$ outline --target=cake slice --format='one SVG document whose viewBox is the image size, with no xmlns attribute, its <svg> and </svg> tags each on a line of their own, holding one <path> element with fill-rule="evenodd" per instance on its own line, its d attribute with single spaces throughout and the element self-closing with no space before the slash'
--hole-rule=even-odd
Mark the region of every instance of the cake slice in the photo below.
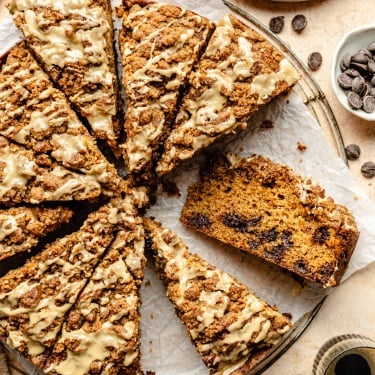
<svg viewBox="0 0 375 375">
<path fill-rule="evenodd" d="M 209 263 L 196 254 L 191 254 L 181 239 L 168 228 L 164 228 L 157 222 L 147 219 L 145 224 L 148 235 L 148 242 L 154 256 L 156 267 L 167 288 L 167 296 L 174 306 L 176 313 L 184 325 L 190 338 L 208 369 L 210 374 L 246 374 L 257 363 L 280 341 L 291 326 L 289 317 L 278 312 L 276 308 L 268 306 L 265 302 L 256 297 L 248 288 L 233 277 Z"/>
<path fill-rule="evenodd" d="M 8 0 L 7 5 L 16 25 L 23 33 L 29 46 L 45 70 L 53 80 L 64 92 L 73 105 L 88 122 L 96 137 L 106 141 L 115 151 L 120 131 L 118 93 L 113 44 L 113 33 L 111 5 L 109 0 L 84 0 L 79 2 L 68 0 L 36 0 L 32 1 L 14 0 Z"/>
<path fill-rule="evenodd" d="M 95 268 L 102 258 L 104 253 L 114 240 L 117 232 L 128 225 L 132 226 L 135 220 L 136 210 L 132 202 L 132 197 L 114 197 L 110 202 L 88 216 L 86 220 L 78 231 L 57 240 L 51 244 L 47 245 L 43 251 L 31 258 L 21 267 L 10 271 L 0 279 L 0 340 L 11 348 L 16 350 L 36 366 L 42 369 L 45 360 L 50 358 L 52 349 L 61 330 L 65 316 L 77 299 L 79 294 L 93 274 Z"/>
<path fill-rule="evenodd" d="M 169 173 L 185 160 L 190 159 L 198 152 L 224 136 L 233 133 L 237 129 L 246 127 L 249 119 L 262 107 L 280 94 L 287 93 L 299 78 L 299 74 L 285 57 L 262 36 L 232 15 L 225 15 L 219 22 L 212 36 L 202 57 L 190 77 L 188 91 L 184 96 L 172 131 L 165 143 L 164 151 L 157 165 L 156 170 L 159 176 Z"/>
<path fill-rule="evenodd" d="M 55 161 L 60 165 L 82 175 L 83 180 L 93 181 L 88 186 L 95 184 L 99 193 L 111 195 L 118 185 L 120 180 L 113 165 L 109 163 L 100 151 L 95 142 L 68 103 L 63 93 L 56 89 L 48 77 L 42 70 L 25 46 L 25 42 L 21 42 L 10 50 L 0 67 L 0 135 L 1 135 L 33 152 L 37 156 L 39 165 L 48 166 Z"/>
<path fill-rule="evenodd" d="M 29 251 L 38 244 L 39 240 L 48 234 L 54 231 L 64 224 L 68 223 L 73 214 L 72 210 L 63 206 L 50 207 L 42 206 L 35 207 L 21 206 L 7 209 L 0 209 L 0 262 L 5 260 L 17 254 Z"/>
<path fill-rule="evenodd" d="M 130 172 L 146 174 L 150 172 L 153 162 L 157 158 L 160 147 L 169 131 L 173 121 L 180 92 L 208 37 L 211 33 L 214 25 L 206 18 L 188 10 L 172 5 L 142 0 L 123 0 L 123 27 L 120 33 L 119 41 L 123 68 L 123 83 L 126 92 L 127 110 L 125 117 L 125 125 L 127 136 L 126 142 L 123 146 L 125 159 Z"/>
<path fill-rule="evenodd" d="M 188 226 L 217 239 L 282 267 L 308 280 L 316 282 L 325 287 L 334 286 L 338 284 L 346 268 L 356 244 L 359 234 L 354 217 L 347 208 L 334 202 L 332 198 L 326 197 L 323 189 L 308 178 L 298 175 L 288 166 L 275 163 L 268 158 L 259 155 L 243 159 L 230 155 L 217 159 L 203 174 L 201 180 L 191 186 L 182 211 L 180 220 Z"/>
<path fill-rule="evenodd" d="M 141 217 L 137 219 L 132 227 L 120 231 L 108 252 L 98 266 L 93 275 L 65 320 L 61 334 L 53 350 L 53 354 L 45 365 L 44 372 L 50 374 L 74 375 L 95 374 L 117 374 L 142 375 L 140 360 L 140 300 L 139 289 L 143 278 L 145 265 L 144 248 L 144 235 Z"/>
</svg>

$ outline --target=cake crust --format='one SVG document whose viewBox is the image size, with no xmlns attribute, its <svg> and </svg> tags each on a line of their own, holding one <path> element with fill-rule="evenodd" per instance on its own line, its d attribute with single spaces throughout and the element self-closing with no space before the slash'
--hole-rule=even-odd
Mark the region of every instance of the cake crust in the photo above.
<svg viewBox="0 0 375 375">
<path fill-rule="evenodd" d="M 215 162 L 202 174 L 202 179 L 190 187 L 180 218 L 184 224 L 228 244 L 280 266 L 300 276 L 304 279 L 316 282 L 325 287 L 334 286 L 338 284 L 347 266 L 359 236 L 354 217 L 347 208 L 334 202 L 332 198 L 326 197 L 323 189 L 308 178 L 297 175 L 289 166 L 274 163 L 271 159 L 257 155 L 249 158 L 240 159 L 232 155 L 228 158 L 222 157 Z"/>
<path fill-rule="evenodd" d="M 157 175 L 162 176 L 170 172 L 185 160 L 192 158 L 198 152 L 223 137 L 247 126 L 247 121 L 262 107 L 276 97 L 289 91 L 299 78 L 299 74 L 285 57 L 262 36 L 232 15 L 225 15 L 219 22 L 209 41 L 206 49 L 189 79 L 189 84 L 187 92 L 184 96 L 171 133 L 165 142 L 164 150 L 156 167 Z"/>
</svg>

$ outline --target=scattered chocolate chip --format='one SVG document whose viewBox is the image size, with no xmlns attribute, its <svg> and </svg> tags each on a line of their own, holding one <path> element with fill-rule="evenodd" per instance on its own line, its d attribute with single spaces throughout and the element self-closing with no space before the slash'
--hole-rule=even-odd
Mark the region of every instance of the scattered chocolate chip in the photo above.
<svg viewBox="0 0 375 375">
<path fill-rule="evenodd" d="M 292 27 L 295 31 L 300 32 L 305 28 L 307 24 L 307 20 L 305 16 L 302 14 L 297 14 L 299 15 L 294 16 L 291 22 L 292 26 Z"/>
<path fill-rule="evenodd" d="M 284 27 L 284 16 L 274 16 L 276 17 L 272 17 L 269 22 L 269 26 L 270 30 L 274 33 L 280 33 Z"/>
<path fill-rule="evenodd" d="M 339 86 L 345 89 L 351 89 L 352 87 L 353 77 L 352 77 L 345 73 L 341 73 L 337 78 L 337 83 L 338 81 Z"/>
<path fill-rule="evenodd" d="M 361 98 L 358 94 L 354 92 L 350 92 L 347 97 L 348 102 L 351 108 L 355 109 L 359 109 L 361 108 L 363 103 Z"/>
<path fill-rule="evenodd" d="M 359 146 L 355 144 L 351 144 L 345 147 L 345 151 L 346 155 L 349 160 L 355 160 L 359 158 L 361 151 Z"/>
<path fill-rule="evenodd" d="M 373 113 L 375 110 L 375 98 L 372 96 L 371 96 L 367 95 L 369 96 L 364 96 L 363 101 L 363 106 L 362 104 L 363 110 L 367 113 Z"/>
<path fill-rule="evenodd" d="M 271 259 L 276 261 L 280 261 L 283 259 L 285 252 L 285 248 L 281 245 L 277 245 L 265 249 L 263 255 L 269 259 Z"/>
<path fill-rule="evenodd" d="M 371 162 L 366 162 L 362 165 L 361 170 L 361 172 L 365 177 L 370 178 L 371 178 L 375 176 L 375 163 Z"/>
<path fill-rule="evenodd" d="M 266 119 L 260 124 L 260 128 L 265 129 L 275 128 L 274 127 L 274 122 L 271 120 Z"/>
<path fill-rule="evenodd" d="M 319 69 L 322 64 L 323 59 L 321 53 L 317 52 L 312 52 L 308 57 L 308 65 L 311 70 L 315 71 Z"/>
<path fill-rule="evenodd" d="M 276 240 L 279 234 L 277 230 L 274 228 L 272 228 L 272 229 L 264 231 L 261 232 L 260 237 L 263 243 L 264 242 L 271 242 Z"/>
</svg>

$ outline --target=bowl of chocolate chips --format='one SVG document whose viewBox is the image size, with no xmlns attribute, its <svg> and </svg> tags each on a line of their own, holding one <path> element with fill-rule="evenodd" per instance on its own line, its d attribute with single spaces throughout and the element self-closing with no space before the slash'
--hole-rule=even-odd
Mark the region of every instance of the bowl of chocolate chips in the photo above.
<svg viewBox="0 0 375 375">
<path fill-rule="evenodd" d="M 340 42 L 335 51 L 331 68 L 331 82 L 333 90 L 343 107 L 356 116 L 368 121 L 375 121 L 375 24 L 358 28 L 345 35 Z"/>
</svg>

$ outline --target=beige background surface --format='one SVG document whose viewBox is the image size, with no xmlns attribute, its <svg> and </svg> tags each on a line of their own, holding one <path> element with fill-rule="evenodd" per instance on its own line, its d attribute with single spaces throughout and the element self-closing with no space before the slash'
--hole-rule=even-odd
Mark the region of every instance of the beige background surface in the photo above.
<svg viewBox="0 0 375 375">
<path fill-rule="evenodd" d="M 314 75 L 331 105 L 341 130 L 345 144 L 356 143 L 361 147 L 362 153 L 360 159 L 349 164 L 352 171 L 357 180 L 373 201 L 375 201 L 375 178 L 369 179 L 364 178 L 360 172 L 360 167 L 364 161 L 375 161 L 375 124 L 359 120 L 344 110 L 339 104 L 330 87 L 329 72 L 333 52 L 338 42 L 347 31 L 362 25 L 374 23 L 375 5 L 373 0 L 313 0 L 305 2 L 282 3 L 265 0 L 233 0 L 238 4 L 249 11 L 266 25 L 272 16 L 279 15 L 285 16 L 285 27 L 279 36 L 287 42 L 303 61 L 307 63 L 307 57 L 311 52 L 318 51 L 323 55 L 323 63 L 321 67 Z M 314 359 L 319 349 L 328 338 L 347 333 L 356 333 L 365 335 L 375 340 L 375 265 L 373 264 L 353 276 L 333 292 L 324 304 L 318 315 L 309 327 L 293 346 L 272 366 L 263 374 L 268 375 L 307 375 L 312 373 L 312 367 Z M 291 29 L 291 20 L 297 13 L 302 13 L 308 18 L 308 25 L 302 33 L 298 34 Z M 1 6 L 4 0 L 0 0 Z"/>
<path fill-rule="evenodd" d="M 323 55 L 323 63 L 320 69 L 313 74 L 325 94 L 332 108 L 341 130 L 345 144 L 355 143 L 359 145 L 362 151 L 360 160 L 349 162 L 349 167 L 360 184 L 374 202 L 375 200 L 375 178 L 367 179 L 361 175 L 360 168 L 365 161 L 375 161 L 375 123 L 368 122 L 358 119 L 342 108 L 331 89 L 329 74 L 333 52 L 344 34 L 354 28 L 372 23 L 375 24 L 375 4 L 373 0 L 314 0 L 297 3 L 274 2 L 266 0 L 235 0 L 234 2 L 251 12 L 251 14 L 267 25 L 271 16 L 280 15 L 285 16 L 285 26 L 279 37 L 286 41 L 302 60 L 307 64 L 307 57 L 311 52 L 318 51 Z M 330 295 L 315 319 L 294 345 L 272 366 L 263 374 L 268 375 L 305 375 L 312 374 L 313 362 L 320 347 L 330 338 L 339 335 L 351 333 L 361 334 L 375 340 L 375 265 L 373 264 L 353 276 L 345 282 Z M 299 34 L 292 30 L 291 21 L 294 15 L 301 13 L 307 17 L 308 23 L 305 29 Z"/>
</svg>

